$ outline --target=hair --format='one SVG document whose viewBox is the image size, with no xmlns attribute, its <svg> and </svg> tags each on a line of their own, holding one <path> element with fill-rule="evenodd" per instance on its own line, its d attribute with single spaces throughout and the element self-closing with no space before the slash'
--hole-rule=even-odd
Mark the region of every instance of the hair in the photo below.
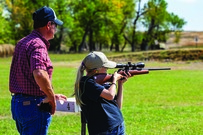
<svg viewBox="0 0 203 135">
<path fill-rule="evenodd" d="M 77 75 L 74 88 L 74 94 L 72 95 L 75 95 L 76 103 L 80 106 L 81 106 L 85 103 L 83 103 L 81 98 L 83 93 L 84 93 L 84 90 L 80 88 L 80 84 L 81 78 L 82 78 L 84 74 L 84 70 L 86 70 L 86 72 L 91 73 L 89 72 L 93 72 L 92 76 L 93 75 L 98 72 L 97 68 L 89 69 L 86 68 L 83 62 L 82 62 L 78 69 L 77 74 Z M 88 80 L 87 78 L 84 83 Z"/>
<path fill-rule="evenodd" d="M 46 26 L 49 21 L 42 21 L 34 20 L 33 28 L 35 29 Z"/>
<path fill-rule="evenodd" d="M 76 103 L 81 106 L 83 104 L 85 103 L 83 103 L 81 98 L 83 93 L 81 89 L 80 88 L 80 81 L 84 73 L 85 67 L 83 63 L 82 63 L 78 69 L 77 73 L 76 82 L 75 80 L 74 94 L 76 99 Z"/>
</svg>

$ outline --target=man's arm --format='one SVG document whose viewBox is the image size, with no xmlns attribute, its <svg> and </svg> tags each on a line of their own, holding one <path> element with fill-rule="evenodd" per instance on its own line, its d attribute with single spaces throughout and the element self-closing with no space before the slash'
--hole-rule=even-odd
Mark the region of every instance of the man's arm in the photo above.
<svg viewBox="0 0 203 135">
<path fill-rule="evenodd" d="M 46 71 L 39 69 L 37 69 L 33 71 L 33 74 L 36 82 L 44 93 L 45 93 L 47 97 L 42 101 L 45 103 L 50 103 L 52 107 L 51 115 L 52 114 L 56 113 L 55 112 L 56 106 L 55 96 L 51 83 L 51 81 L 50 81 L 48 73 Z"/>
</svg>

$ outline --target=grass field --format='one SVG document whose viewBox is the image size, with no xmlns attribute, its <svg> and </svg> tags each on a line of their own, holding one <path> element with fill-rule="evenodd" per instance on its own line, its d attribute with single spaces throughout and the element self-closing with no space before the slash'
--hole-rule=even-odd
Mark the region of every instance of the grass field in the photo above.
<svg viewBox="0 0 203 135">
<path fill-rule="evenodd" d="M 130 78 L 129 79 L 124 86 L 124 101 L 122 111 L 125 121 L 127 135 L 199 135 L 203 133 L 203 94 L 202 90 L 203 86 L 202 79 L 203 81 L 203 71 L 202 62 L 170 62 L 166 63 L 158 62 L 145 62 L 148 67 L 170 67 L 173 69 L 169 71 L 153 71 L 145 75 L 140 75 Z M 55 93 L 62 93 L 69 97 L 70 97 L 73 92 L 76 71 L 80 61 L 86 54 L 68 55 L 56 55 L 52 54 L 51 57 L 54 66 L 53 83 L 55 89 Z M 9 71 L 11 58 L 0 58 L 0 95 L 1 93 L 0 102 L 0 135 L 18 135 L 15 125 L 10 112 L 10 101 L 11 97 L 8 88 Z M 72 113 L 56 112 L 52 120 L 48 135 L 80 135 L 80 113 Z"/>
</svg>

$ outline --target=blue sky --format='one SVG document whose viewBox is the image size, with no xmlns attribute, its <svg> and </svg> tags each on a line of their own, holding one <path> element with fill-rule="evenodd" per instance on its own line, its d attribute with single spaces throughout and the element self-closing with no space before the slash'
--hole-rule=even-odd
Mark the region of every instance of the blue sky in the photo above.
<svg viewBox="0 0 203 135">
<path fill-rule="evenodd" d="M 182 18 L 188 23 L 184 25 L 183 30 L 186 31 L 203 31 L 203 0 L 165 0 L 168 4 L 168 6 L 167 11 L 171 13 L 172 12 L 177 15 L 181 18 Z M 142 0 L 142 3 L 145 3 L 149 0 Z"/>
<path fill-rule="evenodd" d="M 182 28 L 186 31 L 203 31 L 203 0 L 166 0 L 168 4 L 168 11 L 171 12 L 175 13 L 177 15 L 181 18 L 182 18 L 188 23 Z"/>
</svg>

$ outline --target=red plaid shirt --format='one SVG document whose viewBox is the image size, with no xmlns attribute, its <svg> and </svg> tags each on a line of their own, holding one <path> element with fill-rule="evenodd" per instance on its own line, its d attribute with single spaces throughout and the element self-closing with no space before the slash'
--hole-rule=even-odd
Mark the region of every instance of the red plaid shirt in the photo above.
<svg viewBox="0 0 203 135">
<path fill-rule="evenodd" d="M 53 67 L 50 59 L 48 55 L 48 49 L 50 45 L 50 44 L 38 31 L 34 30 L 33 29 L 32 33 L 22 39 L 17 43 L 13 57 L 10 70 L 9 87 L 10 92 L 13 93 L 19 93 L 37 96 L 42 96 L 46 95 L 44 93 L 37 84 L 35 80 L 33 75 L 33 71 L 36 69 L 41 69 L 47 71 L 48 74 L 51 81 Z"/>
</svg>

